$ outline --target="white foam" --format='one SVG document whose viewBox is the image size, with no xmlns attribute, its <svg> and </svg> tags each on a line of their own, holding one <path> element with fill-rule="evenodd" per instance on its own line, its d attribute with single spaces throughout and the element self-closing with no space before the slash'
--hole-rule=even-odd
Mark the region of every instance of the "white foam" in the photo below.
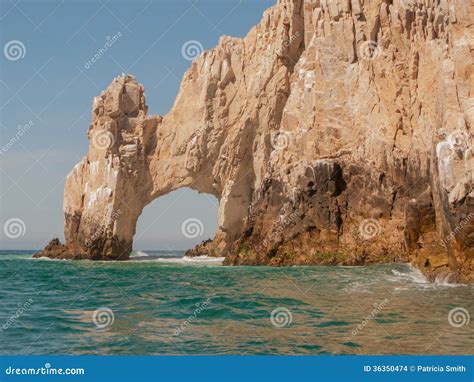
<svg viewBox="0 0 474 382">
<path fill-rule="evenodd" d="M 185 257 L 177 258 L 159 258 L 154 261 L 170 263 L 189 264 L 222 264 L 225 258 L 226 257 L 219 257 L 199 256 L 193 257 L 183 256 Z"/>
<path fill-rule="evenodd" d="M 150 257 L 148 256 L 150 255 L 145 252 L 138 250 L 139 251 L 134 251 L 130 256 L 130 258 L 137 257 Z"/>
<path fill-rule="evenodd" d="M 222 263 L 225 259 L 225 257 L 211 257 L 207 256 L 203 255 L 205 256 L 200 256 L 192 257 L 184 256 L 183 259 L 184 261 L 189 262 L 198 262 L 217 263 Z"/>
<path fill-rule="evenodd" d="M 411 266 L 410 267 L 407 273 L 401 272 L 394 269 L 390 270 L 394 276 L 396 276 L 395 280 L 405 281 L 409 281 L 420 284 L 428 284 L 430 283 L 428 279 L 417 269 Z"/>
<path fill-rule="evenodd" d="M 391 270 L 393 277 L 389 276 L 387 279 L 393 282 L 402 282 L 406 284 L 408 281 L 408 284 L 403 286 L 404 287 L 394 288 L 397 290 L 405 290 L 411 284 L 424 289 L 434 289 L 440 287 L 453 287 L 466 286 L 463 284 L 458 284 L 449 283 L 446 277 L 437 277 L 434 282 L 430 282 L 423 274 L 420 270 L 416 268 L 411 265 L 410 264 L 407 272 L 401 272 L 397 270 L 393 269 Z"/>
<path fill-rule="evenodd" d="M 24 260 L 28 260 L 39 261 L 37 260 L 46 261 L 69 261 L 66 259 L 61 259 L 63 258 L 55 259 L 43 256 L 37 258 L 31 257 L 27 258 Z"/>
<path fill-rule="evenodd" d="M 465 284 L 461 284 L 457 283 L 458 284 L 450 283 L 449 281 L 450 275 L 448 274 L 444 274 L 446 275 L 437 275 L 434 282 L 435 285 L 447 287 L 452 287 L 465 286 Z"/>
</svg>

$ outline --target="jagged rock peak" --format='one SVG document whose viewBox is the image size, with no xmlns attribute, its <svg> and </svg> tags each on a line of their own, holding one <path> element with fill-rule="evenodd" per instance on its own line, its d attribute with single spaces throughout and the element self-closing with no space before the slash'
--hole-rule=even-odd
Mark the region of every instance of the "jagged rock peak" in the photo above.
<svg viewBox="0 0 474 382">
<path fill-rule="evenodd" d="M 124 74 L 113 79 L 113 80 L 106 90 L 101 93 L 100 96 L 94 97 L 92 109 L 94 119 L 106 116 L 116 118 L 125 116 L 130 117 L 145 117 L 148 110 L 145 100 L 144 87 L 138 83 L 133 75 L 128 74 Z"/>
</svg>

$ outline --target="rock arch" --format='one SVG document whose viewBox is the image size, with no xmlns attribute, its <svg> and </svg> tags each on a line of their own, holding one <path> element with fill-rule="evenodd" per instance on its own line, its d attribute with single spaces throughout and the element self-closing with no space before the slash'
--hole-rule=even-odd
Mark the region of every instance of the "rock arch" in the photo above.
<svg viewBox="0 0 474 382">
<path fill-rule="evenodd" d="M 53 255 L 56 251 L 61 257 L 125 260 L 131 251 L 136 222 L 144 206 L 160 196 L 182 187 L 187 187 L 214 195 L 219 201 L 219 229 L 212 243 L 198 248 L 199 253 L 211 253 L 225 256 L 234 242 L 241 236 L 256 188 L 265 175 L 261 163 L 268 160 L 271 150 L 268 140 L 267 128 L 277 129 L 289 91 L 289 78 L 303 48 L 303 16 L 300 1 L 289 1 L 285 6 L 272 8 L 265 13 L 266 21 L 252 30 L 247 38 L 252 40 L 265 31 L 273 46 L 266 53 L 265 63 L 255 59 L 260 55 L 252 47 L 255 42 L 222 36 L 218 47 L 203 54 L 185 74 L 174 106 L 166 116 L 148 116 L 143 86 L 137 82 L 133 76 L 125 74 L 114 79 L 108 88 L 93 100 L 92 121 L 88 131 L 89 145 L 88 153 L 67 176 L 64 197 L 65 231 L 66 247 L 55 243 L 39 255 Z M 272 96 L 256 102 L 248 102 L 261 94 L 264 86 Z M 258 42 L 258 51 L 266 51 L 269 47 Z M 251 155 L 256 150 L 260 151 L 257 156 Z"/>
<path fill-rule="evenodd" d="M 202 193 L 214 195 L 219 200 L 219 231 L 216 237 L 215 245 L 222 253 L 226 252 L 229 237 L 237 237 L 241 226 L 235 221 L 244 218 L 240 211 L 246 211 L 251 195 L 250 177 L 246 175 L 238 182 L 228 181 L 229 176 L 237 176 L 247 170 L 247 161 L 237 160 L 241 153 L 249 149 L 248 142 L 240 139 L 232 140 L 224 131 L 210 138 L 215 131 L 206 119 L 205 110 L 193 109 L 192 104 L 187 109 L 188 115 L 152 116 L 148 117 L 143 86 L 137 83 L 132 75 L 124 75 L 114 79 L 106 91 L 94 99 L 93 116 L 88 135 L 90 141 L 88 154 L 71 171 L 66 179 L 64 204 L 65 220 L 65 236 L 69 248 L 76 256 L 94 259 L 127 259 L 131 249 L 137 220 L 145 206 L 157 198 L 183 187 L 188 187 Z M 233 158 L 232 172 L 226 173 L 216 169 L 217 164 L 223 165 L 218 156 Z M 232 150 L 228 149 L 226 154 L 221 153 L 224 139 L 231 140 Z"/>
<path fill-rule="evenodd" d="M 405 2 L 328 0 L 324 1 L 279 0 L 243 40 L 222 36 L 217 47 L 201 55 L 184 75 L 174 106 L 166 116 L 148 116 L 143 88 L 131 75 L 120 76 L 94 101 L 88 154 L 71 172 L 66 181 L 64 202 L 66 246 L 55 241 L 38 256 L 102 259 L 126 259 L 131 248 L 136 221 L 144 206 L 157 197 L 184 186 L 217 196 L 219 203 L 219 229 L 213 241 L 197 248 L 193 253 L 211 253 L 226 256 L 226 264 L 362 264 L 387 261 L 411 261 L 430 276 L 466 281 L 474 281 L 474 239 L 473 64 L 467 33 L 472 11 L 467 2 L 455 1 L 449 8 L 446 2 L 425 1 Z"/>
</svg>

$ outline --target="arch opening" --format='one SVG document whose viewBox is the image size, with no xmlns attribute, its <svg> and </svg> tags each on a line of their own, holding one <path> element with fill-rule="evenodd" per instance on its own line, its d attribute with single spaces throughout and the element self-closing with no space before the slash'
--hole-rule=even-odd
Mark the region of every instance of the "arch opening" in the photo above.
<svg viewBox="0 0 474 382">
<path fill-rule="evenodd" d="M 190 250 L 205 240 L 213 239 L 218 229 L 218 217 L 219 201 L 215 196 L 205 193 L 200 193 L 188 187 L 183 187 L 155 199 L 144 207 L 137 221 L 135 234 L 133 238 L 133 251 L 138 254 L 148 251 L 163 251 L 176 252 Z"/>
</svg>

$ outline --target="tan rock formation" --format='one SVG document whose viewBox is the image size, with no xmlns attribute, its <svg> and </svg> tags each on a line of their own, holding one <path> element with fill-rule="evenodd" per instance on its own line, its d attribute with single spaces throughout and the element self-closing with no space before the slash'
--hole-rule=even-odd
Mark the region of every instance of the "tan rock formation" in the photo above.
<svg viewBox="0 0 474 382">
<path fill-rule="evenodd" d="M 174 106 L 167 116 L 148 116 L 142 87 L 129 74 L 115 79 L 105 92 L 94 100 L 89 152 L 67 177 L 64 203 L 67 252 L 59 257 L 103 259 L 128 259 L 137 220 L 144 206 L 156 198 L 184 186 L 215 195 L 219 200 L 219 228 L 215 238 L 190 253 L 225 255 L 227 264 L 358 264 L 387 261 L 411 261 L 431 276 L 474 282 L 474 165 L 472 140 L 474 123 L 473 36 L 473 7 L 466 1 L 428 0 L 282 0 L 264 13 L 262 21 L 243 39 L 222 37 L 217 47 L 203 54 L 185 74 Z M 39 255 L 53 255 L 51 249 Z"/>
</svg>

